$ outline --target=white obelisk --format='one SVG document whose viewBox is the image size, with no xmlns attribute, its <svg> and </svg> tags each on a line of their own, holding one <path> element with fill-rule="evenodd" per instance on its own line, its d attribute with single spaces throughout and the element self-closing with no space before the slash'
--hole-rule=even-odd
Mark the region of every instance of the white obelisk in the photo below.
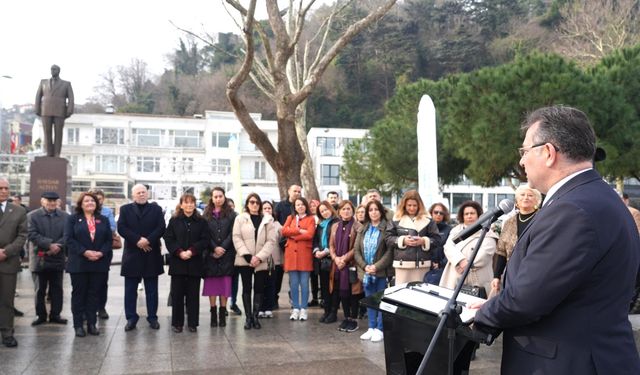
<svg viewBox="0 0 640 375">
<path fill-rule="evenodd" d="M 434 105 L 429 95 L 423 95 L 420 101 L 417 118 L 418 167 L 418 190 L 427 210 L 432 203 L 444 201 L 439 191 L 437 162 L 436 119 L 436 113 Z"/>
</svg>

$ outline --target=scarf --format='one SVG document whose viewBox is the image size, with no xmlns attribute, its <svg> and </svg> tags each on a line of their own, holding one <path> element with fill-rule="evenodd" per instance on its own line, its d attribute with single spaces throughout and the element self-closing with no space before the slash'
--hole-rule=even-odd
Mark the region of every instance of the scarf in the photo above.
<svg viewBox="0 0 640 375">
<path fill-rule="evenodd" d="M 363 241 L 364 259 L 366 264 L 370 265 L 374 263 L 375 257 L 378 247 L 378 241 L 380 234 L 380 230 L 375 226 L 370 224 L 368 229 L 365 233 Z M 363 281 L 364 285 L 368 285 L 374 282 L 376 277 L 365 272 L 365 276 Z"/>
<path fill-rule="evenodd" d="M 334 218 L 328 218 L 319 223 L 319 227 L 321 228 L 321 232 L 320 245 L 321 249 L 319 250 L 323 251 L 329 247 L 328 244 L 329 225 L 333 219 Z"/>
<path fill-rule="evenodd" d="M 341 220 L 338 224 L 336 232 L 335 244 L 336 248 L 336 256 L 344 256 L 349 250 L 350 238 L 351 230 L 353 226 L 354 220 L 353 218 L 347 222 Z M 336 269 L 335 277 L 339 282 L 339 287 L 340 295 L 343 296 L 348 295 L 350 290 L 349 277 L 349 267 L 346 266 L 341 270 Z"/>
</svg>

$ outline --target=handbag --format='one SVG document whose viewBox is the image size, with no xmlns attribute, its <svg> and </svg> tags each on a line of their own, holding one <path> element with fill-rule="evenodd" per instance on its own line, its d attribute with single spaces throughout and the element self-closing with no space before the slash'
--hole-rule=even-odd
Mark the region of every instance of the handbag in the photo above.
<svg viewBox="0 0 640 375">
<path fill-rule="evenodd" d="M 122 240 L 121 238 L 117 232 L 113 232 L 112 237 L 112 249 L 118 249 L 122 248 L 123 244 L 122 245 Z"/>
<path fill-rule="evenodd" d="M 327 256 L 325 257 L 320 259 L 320 270 L 323 271 L 327 272 L 331 271 L 332 265 L 333 262 L 329 256 Z"/>
<path fill-rule="evenodd" d="M 349 283 L 352 284 L 356 283 L 358 280 L 358 276 L 357 272 L 356 267 L 349 267 L 348 273 L 349 275 Z"/>
</svg>

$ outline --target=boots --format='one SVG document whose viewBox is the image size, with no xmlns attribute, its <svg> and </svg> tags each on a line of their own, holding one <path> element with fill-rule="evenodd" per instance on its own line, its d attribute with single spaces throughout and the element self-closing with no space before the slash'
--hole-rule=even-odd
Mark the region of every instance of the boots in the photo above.
<svg viewBox="0 0 640 375">
<path fill-rule="evenodd" d="M 222 306 L 220 306 L 219 309 L 219 326 L 221 327 L 225 327 L 226 325 L 226 318 L 227 312 L 226 307 Z"/>
<path fill-rule="evenodd" d="M 211 318 L 210 325 L 212 327 L 218 327 L 217 310 L 215 306 L 211 306 L 213 307 L 210 307 Z M 223 317 L 221 317 L 221 320 L 225 318 Z"/>
<path fill-rule="evenodd" d="M 261 325 L 259 321 L 258 314 L 263 301 L 263 294 L 256 294 L 258 293 L 254 294 L 253 303 L 253 327 L 256 329 L 261 329 Z"/>
<path fill-rule="evenodd" d="M 253 318 L 251 302 L 251 296 L 252 295 L 243 293 L 242 298 L 245 311 L 245 318 L 246 316 L 245 322 L 244 329 L 251 329 L 253 325 Z"/>
</svg>

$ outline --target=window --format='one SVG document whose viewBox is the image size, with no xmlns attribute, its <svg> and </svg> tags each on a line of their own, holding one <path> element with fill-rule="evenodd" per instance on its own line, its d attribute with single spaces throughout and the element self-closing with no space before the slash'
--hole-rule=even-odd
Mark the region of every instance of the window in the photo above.
<svg viewBox="0 0 640 375">
<path fill-rule="evenodd" d="M 96 172 L 103 173 L 125 173 L 125 157 L 117 155 L 96 155 L 96 167 L 95 165 Z"/>
<path fill-rule="evenodd" d="M 67 141 L 66 143 L 70 145 L 75 145 L 79 144 L 79 128 L 67 128 L 66 134 L 67 136 Z"/>
<path fill-rule="evenodd" d="M 71 165 L 71 172 L 72 176 L 77 175 L 78 173 L 78 163 L 79 157 L 76 155 L 72 155 L 68 157 L 70 165 Z"/>
<path fill-rule="evenodd" d="M 339 185 L 340 182 L 339 177 L 339 165 L 321 165 L 322 181 L 322 185 Z"/>
<path fill-rule="evenodd" d="M 229 141 L 231 137 L 232 133 L 213 133 L 212 136 L 212 147 L 225 148 L 229 148 Z"/>
<path fill-rule="evenodd" d="M 171 171 L 174 173 L 192 173 L 193 171 L 194 163 L 194 159 L 192 158 L 173 158 L 172 161 L 172 166 Z"/>
<path fill-rule="evenodd" d="M 254 162 L 254 178 L 257 179 L 265 179 L 266 177 L 266 162 L 262 161 L 258 161 Z"/>
<path fill-rule="evenodd" d="M 337 155 L 336 150 L 336 138 L 334 137 L 318 137 L 317 140 L 317 146 L 321 147 L 321 156 L 335 156 Z"/>
<path fill-rule="evenodd" d="M 90 190 L 91 188 L 91 183 L 90 181 L 86 181 L 72 180 L 72 192 L 86 192 Z"/>
<path fill-rule="evenodd" d="M 123 182 L 100 181 L 96 181 L 95 184 L 96 189 L 100 189 L 105 193 L 105 197 L 109 197 L 114 195 L 117 196 L 121 196 L 125 195 L 125 190 Z"/>
<path fill-rule="evenodd" d="M 230 173 L 230 159 L 212 159 L 211 165 L 211 169 L 212 173 L 219 174 L 226 174 Z"/>
<path fill-rule="evenodd" d="M 96 128 L 95 131 L 95 140 L 96 144 L 124 145 L 124 129 L 120 128 Z"/>
<path fill-rule="evenodd" d="M 174 147 L 199 148 L 201 143 L 200 141 L 201 139 L 202 133 L 198 131 L 180 130 L 173 130 L 169 132 L 173 139 L 173 143 Z"/>
<path fill-rule="evenodd" d="M 137 157 L 137 172 L 160 172 L 160 157 Z"/>
<path fill-rule="evenodd" d="M 136 146 L 160 146 L 160 139 L 162 134 L 162 130 L 156 129 L 133 129 L 133 133 Z"/>
</svg>

